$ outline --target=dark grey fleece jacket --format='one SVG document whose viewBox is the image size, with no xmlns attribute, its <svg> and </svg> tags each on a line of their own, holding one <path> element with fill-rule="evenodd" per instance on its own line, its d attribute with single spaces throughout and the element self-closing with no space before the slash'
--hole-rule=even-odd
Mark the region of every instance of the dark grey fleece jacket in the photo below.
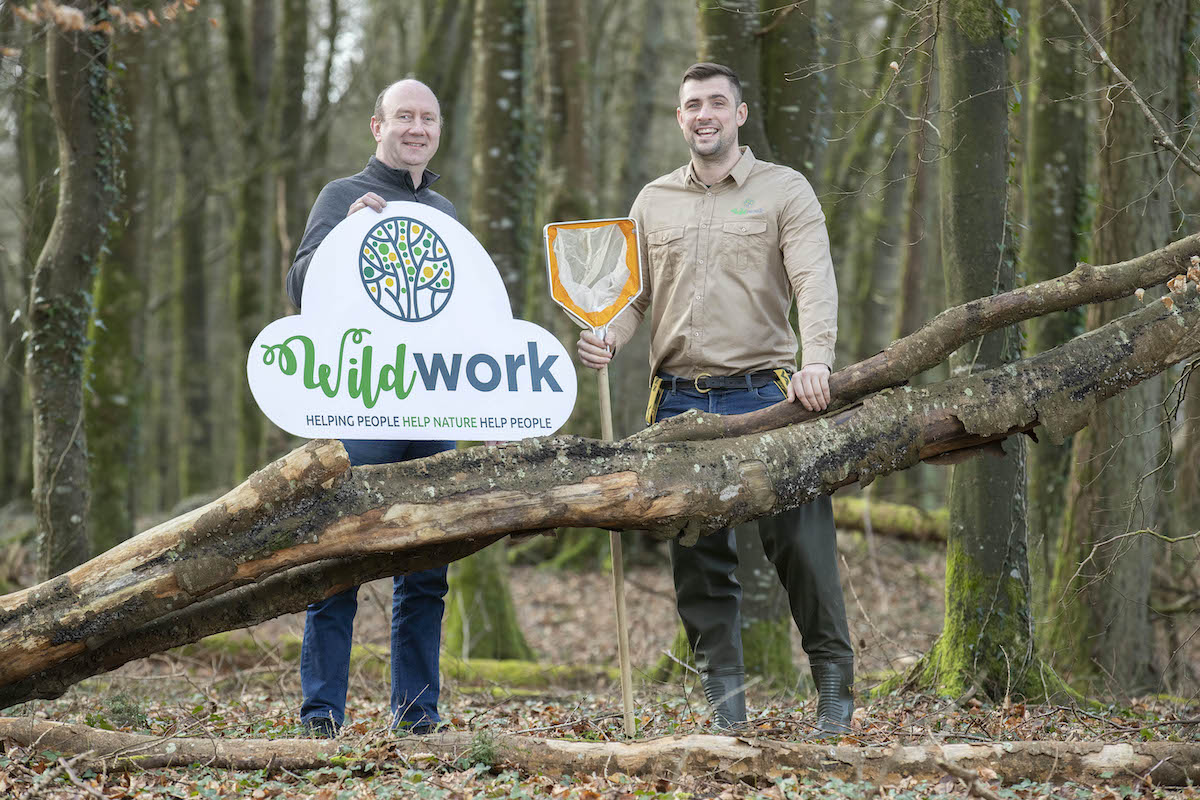
<svg viewBox="0 0 1200 800">
<path fill-rule="evenodd" d="M 302 289 L 312 256 L 320 244 L 333 227 L 345 218 L 351 203 L 368 192 L 374 192 L 387 201 L 408 201 L 426 204 L 458 219 L 453 204 L 443 196 L 429 188 L 440 176 L 426 169 L 419 187 L 414 187 L 408 170 L 391 168 L 372 156 L 364 170 L 358 174 L 334 180 L 326 185 L 319 194 L 311 210 L 301 242 L 286 278 L 286 289 L 291 302 L 299 309 L 301 305 Z M 375 213 L 368 209 L 362 213 Z"/>
</svg>

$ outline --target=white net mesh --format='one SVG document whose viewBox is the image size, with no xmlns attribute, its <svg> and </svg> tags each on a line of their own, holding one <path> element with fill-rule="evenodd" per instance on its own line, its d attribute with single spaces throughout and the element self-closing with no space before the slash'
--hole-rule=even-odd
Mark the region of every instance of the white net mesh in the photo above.
<svg viewBox="0 0 1200 800">
<path fill-rule="evenodd" d="M 595 312 L 610 306 L 619 296 L 630 275 L 626 260 L 627 252 L 626 238 L 617 224 L 591 228 L 559 228 L 553 247 L 560 283 L 577 306 L 588 312 Z"/>
</svg>

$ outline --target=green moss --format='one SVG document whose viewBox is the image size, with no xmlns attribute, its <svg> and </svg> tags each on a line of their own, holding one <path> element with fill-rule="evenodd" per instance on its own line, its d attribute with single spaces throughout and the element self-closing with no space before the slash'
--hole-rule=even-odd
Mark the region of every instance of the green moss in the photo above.
<svg viewBox="0 0 1200 800">
<path fill-rule="evenodd" d="M 743 628 L 742 634 L 746 672 L 748 676 L 761 678 L 766 685 L 773 688 L 790 690 L 796 686 L 798 675 L 792 656 L 790 635 L 792 626 L 790 616 L 774 620 L 761 620 Z"/>
<path fill-rule="evenodd" d="M 502 548 L 490 547 L 452 564 L 445 628 L 445 647 L 448 652 L 474 657 L 531 661 L 534 656 L 521 631 L 509 589 L 507 561 Z"/>
<path fill-rule="evenodd" d="M 443 653 L 441 659 L 441 671 L 444 679 L 461 684 L 478 686 L 495 685 L 511 694 L 524 690 L 542 690 L 561 687 L 574 688 L 593 686 L 599 681 L 619 681 L 618 668 L 589 665 L 554 665 L 520 660 L 462 659 Z M 236 631 L 209 636 L 197 643 L 178 648 L 175 652 L 192 657 L 206 653 L 222 653 L 236 663 L 242 661 L 258 663 L 265 645 Z M 379 648 L 355 645 L 351 653 L 351 671 L 386 680 L 390 676 L 387 652 L 381 653 Z M 282 661 L 298 662 L 302 638 L 288 633 L 270 644 Z"/>
<path fill-rule="evenodd" d="M 684 629 L 681 622 L 677 627 L 676 635 L 668 651 L 663 654 L 650 672 L 649 676 L 650 680 L 660 683 L 677 683 L 683 680 L 685 673 L 696 674 L 688 667 L 693 667 L 693 661 L 692 652 Z"/>
<path fill-rule="evenodd" d="M 441 670 L 444 677 L 457 683 L 474 685 L 495 684 L 502 688 L 518 687 L 528 689 L 539 689 L 555 687 L 567 687 L 576 688 L 593 686 L 600 680 L 619 681 L 619 670 L 614 667 L 601 667 L 590 665 L 557 665 L 517 660 L 471 659 L 465 660 L 442 653 Z"/>
<path fill-rule="evenodd" d="M 547 564 L 548 568 L 586 571 L 590 571 L 600 567 L 611 569 L 611 556 L 607 532 L 593 528 L 566 528 L 559 531 L 557 537 L 558 551 Z"/>
<path fill-rule="evenodd" d="M 962 32 L 974 43 L 980 43 L 992 38 L 1001 36 L 1003 32 L 1003 21 L 1000 8 L 993 0 L 949 0 L 947 7 L 948 15 Z"/>
</svg>

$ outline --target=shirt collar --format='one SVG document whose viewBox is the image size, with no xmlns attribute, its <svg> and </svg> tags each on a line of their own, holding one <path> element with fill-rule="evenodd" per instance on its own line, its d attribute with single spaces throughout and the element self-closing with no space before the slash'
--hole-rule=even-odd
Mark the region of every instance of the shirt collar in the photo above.
<svg viewBox="0 0 1200 800">
<path fill-rule="evenodd" d="M 741 157 L 731 170 L 730 175 L 740 188 L 748 178 L 752 170 L 756 160 L 754 155 L 748 145 L 741 148 L 742 153 Z"/>
<path fill-rule="evenodd" d="M 424 170 L 420 186 L 413 186 L 411 174 L 407 169 L 390 167 L 372 155 L 369 160 L 366 170 L 381 180 L 403 187 L 415 194 L 420 191 L 427 188 L 440 178 L 440 175 L 428 169 Z"/>
<path fill-rule="evenodd" d="M 756 160 L 749 146 L 744 145 L 739 148 L 741 153 L 739 160 L 735 164 L 727 177 L 732 177 L 737 186 L 741 187 L 749 176 Z M 692 163 L 690 159 L 685 168 L 685 184 L 690 183 L 701 187 L 705 186 L 695 175 Z"/>
</svg>

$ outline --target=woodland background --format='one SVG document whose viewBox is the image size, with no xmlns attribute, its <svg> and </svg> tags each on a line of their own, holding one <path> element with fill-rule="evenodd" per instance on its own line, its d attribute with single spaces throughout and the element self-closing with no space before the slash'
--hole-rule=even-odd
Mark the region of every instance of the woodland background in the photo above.
<svg viewBox="0 0 1200 800">
<path fill-rule="evenodd" d="M 1104 265 L 1147 253 L 1194 231 L 1200 178 L 1162 146 L 1129 87 L 1095 57 L 1080 25 L 1058 1 L 825 2 L 630 0 L 429 0 L 400 4 L 378 0 L 228 0 L 87 10 L 113 32 L 83 37 L 79 65 L 92 118 L 100 181 L 67 228 L 94 233 L 91 255 L 69 266 L 47 246 L 62 180 L 46 58 L 54 5 L 0 7 L 0 308 L 0 547 L 0 587 L 11 590 L 60 573 L 159 520 L 206 501 L 300 443 L 266 423 L 244 388 L 245 352 L 265 322 L 292 312 L 281 286 L 312 201 L 325 181 L 359 171 L 374 147 L 367 125 L 379 88 L 408 74 L 427 82 L 441 99 L 445 125 L 433 167 L 460 217 L 487 248 L 504 276 L 516 314 L 556 330 L 570 347 L 577 330 L 548 299 L 540 234 L 547 221 L 624 215 L 639 187 L 687 159 L 674 114 L 679 74 L 700 57 L 726 62 L 742 74 L 751 116 L 741 135 L 759 157 L 791 165 L 808 175 L 824 206 L 842 295 L 837 367 L 871 356 L 948 305 L 1066 273 L 1080 260 Z M 902 598 L 912 589 L 894 573 L 943 546 L 951 524 L 1003 543 L 996 556 L 1031 588 L 1031 607 L 1003 621 L 1002 641 L 1019 641 L 1089 696 L 1120 698 L 1165 692 L 1193 705 L 1200 694 L 1200 392 L 1183 365 L 1106 403 L 1069 443 L 1016 443 L 1005 457 L 946 467 L 919 466 L 837 496 L 841 522 L 878 586 Z M 1074 6 L 1172 139 L 1187 149 L 1198 109 L 1197 6 L 1185 0 L 1107 0 Z M 565 530 L 558 536 L 496 546 L 454 564 L 445 648 L 456 657 L 532 658 L 508 585 L 509 562 L 591 572 L 609 569 L 600 532 Z M 750 536 L 742 537 L 751 667 L 772 686 L 795 687 L 800 680 L 780 590 Z M 1046 349 L 1137 306 L 1133 299 L 1052 315 L 985 337 L 916 382 L 990 366 Z M 612 371 L 618 437 L 640 428 L 647 376 L 644 356 L 630 346 Z M 665 623 L 640 669 L 667 679 L 686 657 Z M 599 435 L 593 377 L 580 369 L 580 403 L 565 432 Z M 666 570 L 666 550 L 647 536 L 625 535 L 629 562 Z M 38 319 L 54 279 L 79 275 L 55 323 Z M 878 556 L 875 537 L 894 534 L 926 544 Z M 973 594 L 949 554 L 946 598 Z M 941 687 L 1004 698 L 993 670 L 988 685 Z M 573 660 L 535 633 L 545 660 Z"/>
</svg>

